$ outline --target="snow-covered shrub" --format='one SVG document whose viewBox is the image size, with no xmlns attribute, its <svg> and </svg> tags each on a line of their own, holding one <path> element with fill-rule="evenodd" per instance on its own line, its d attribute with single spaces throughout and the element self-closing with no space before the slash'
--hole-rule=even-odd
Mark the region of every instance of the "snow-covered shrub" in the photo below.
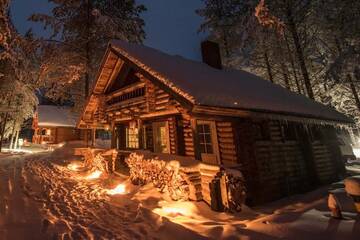
<svg viewBox="0 0 360 240">
<path fill-rule="evenodd" d="M 175 164 L 161 160 L 152 158 L 146 159 L 142 154 L 133 153 L 125 160 L 130 170 L 130 178 L 134 184 L 138 184 L 143 185 L 149 183 L 151 183 L 162 192 L 167 192 L 173 200 L 187 200 L 189 193 L 188 186 L 182 175 L 179 170 L 179 166 Z"/>
</svg>

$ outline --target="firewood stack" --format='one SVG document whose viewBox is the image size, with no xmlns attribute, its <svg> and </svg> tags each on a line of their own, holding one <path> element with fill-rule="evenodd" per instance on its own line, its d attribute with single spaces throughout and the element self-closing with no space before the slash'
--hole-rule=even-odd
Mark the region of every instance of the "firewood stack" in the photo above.
<svg viewBox="0 0 360 240">
<path fill-rule="evenodd" d="M 189 200 L 198 201 L 203 200 L 202 191 L 201 180 L 201 176 L 200 172 L 192 169 L 190 170 L 185 169 L 181 169 L 184 179 L 187 183 L 189 188 Z"/>
<path fill-rule="evenodd" d="M 246 192 L 244 179 L 240 171 L 234 170 L 225 169 L 222 171 L 221 184 L 221 193 L 223 205 L 225 211 L 234 212 L 239 212 L 242 210 L 242 206 L 245 202 Z"/>
<path fill-rule="evenodd" d="M 220 199 L 218 198 L 219 194 L 218 195 L 219 185 L 219 179 L 217 176 L 220 171 L 220 167 L 218 166 L 211 165 L 205 164 L 201 164 L 200 167 L 201 180 L 202 196 L 204 201 L 210 205 L 213 210 L 220 211 L 222 210 L 221 203 Z"/>
<path fill-rule="evenodd" d="M 173 200 L 191 200 L 198 201 L 203 200 L 210 205 L 211 209 L 217 211 L 225 211 L 236 212 L 241 211 L 241 207 L 245 200 L 245 187 L 244 180 L 240 171 L 232 169 L 225 169 L 217 166 L 200 163 L 191 167 L 181 167 L 178 161 L 167 162 L 167 161 L 158 159 L 155 155 L 145 156 L 138 153 L 131 153 L 129 157 L 125 160 L 130 170 L 130 178 L 134 184 L 145 185 L 143 184 L 151 183 L 162 192 L 167 192 Z"/>
<path fill-rule="evenodd" d="M 162 192 L 167 192 L 173 200 L 181 200 L 179 199 L 187 200 L 189 197 L 189 188 L 187 183 L 184 178 L 184 175 L 179 171 L 179 167 L 161 160 L 152 158 L 146 159 L 143 155 L 132 153 L 126 160 L 127 165 L 130 169 L 130 178 L 134 184 L 138 184 L 143 185 L 149 183 L 151 183 Z"/>
</svg>

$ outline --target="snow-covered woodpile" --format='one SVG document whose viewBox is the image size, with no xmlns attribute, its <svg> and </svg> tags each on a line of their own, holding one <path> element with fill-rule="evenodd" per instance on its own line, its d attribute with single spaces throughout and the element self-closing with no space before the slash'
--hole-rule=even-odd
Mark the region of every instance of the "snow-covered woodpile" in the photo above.
<svg viewBox="0 0 360 240">
<path fill-rule="evenodd" d="M 192 165 L 182 165 L 181 160 L 174 160 L 168 161 L 153 154 L 146 154 L 133 152 L 125 161 L 130 169 L 130 177 L 134 184 L 144 184 L 151 183 L 162 192 L 167 192 L 173 200 L 193 200 L 198 201 L 203 200 L 210 205 L 213 210 L 220 211 L 241 211 L 241 207 L 245 200 L 245 183 L 242 174 L 237 170 L 225 169 L 218 166 L 210 165 L 198 162 Z"/>
<path fill-rule="evenodd" d="M 83 156 L 84 158 L 84 165 L 88 168 L 90 168 L 104 172 L 111 173 L 114 171 L 115 166 L 115 162 L 117 158 L 117 151 L 115 150 L 93 149 L 89 148 L 75 148 L 75 152 L 74 155 L 79 156 Z"/>
<path fill-rule="evenodd" d="M 180 171 L 179 164 L 175 162 L 168 162 L 164 161 L 154 158 L 147 159 L 142 155 L 136 153 L 132 153 L 126 160 L 127 165 L 130 169 L 130 178 L 134 184 L 144 184 L 151 183 L 162 192 L 167 192 L 173 200 L 178 200 L 182 199 L 187 200 L 189 196 L 189 189 L 187 183 L 182 175 L 183 173 Z"/>
</svg>

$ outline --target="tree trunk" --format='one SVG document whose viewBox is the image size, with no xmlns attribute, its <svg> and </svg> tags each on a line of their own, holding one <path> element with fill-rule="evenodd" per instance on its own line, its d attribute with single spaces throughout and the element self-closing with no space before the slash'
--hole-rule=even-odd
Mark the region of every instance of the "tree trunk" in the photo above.
<svg viewBox="0 0 360 240">
<path fill-rule="evenodd" d="M 289 29 L 292 35 L 296 51 L 296 53 L 300 66 L 301 71 L 303 76 L 303 78 L 307 92 L 309 98 L 314 99 L 314 95 L 308 71 L 306 65 L 302 48 L 294 20 L 292 14 L 292 12 L 289 5 L 287 10 L 287 14 L 288 22 Z"/>
<path fill-rule="evenodd" d="M 265 61 L 268 74 L 269 80 L 273 83 L 274 83 L 272 71 L 268 56 L 267 51 L 264 52 L 264 57 Z"/>
<path fill-rule="evenodd" d="M 280 65 L 282 74 L 284 78 L 285 85 L 288 90 L 291 90 L 287 67 L 284 62 L 285 60 L 285 55 L 281 45 L 282 45 L 280 41 L 279 36 L 276 37 L 276 38 L 278 46 L 278 48 L 277 48 L 279 51 L 281 59 L 280 60 Z"/>
<path fill-rule="evenodd" d="M 16 121 L 14 119 L 14 122 L 12 130 L 10 142 L 10 146 L 9 149 L 13 149 L 13 144 L 15 132 Z"/>
<path fill-rule="evenodd" d="M 350 74 L 348 74 L 347 77 L 350 84 L 350 86 L 354 99 L 356 103 L 356 105 L 359 111 L 360 111 L 360 101 L 358 93 L 356 87 Z"/>
<path fill-rule="evenodd" d="M 91 18 L 91 14 L 92 4 L 91 0 L 87 0 L 87 16 L 86 29 L 87 39 L 85 48 L 86 54 L 86 63 L 85 82 L 85 98 L 86 100 L 89 95 L 90 83 L 89 68 L 90 70 L 90 36 Z"/>
<path fill-rule="evenodd" d="M 0 140 L 0 152 L 2 151 L 2 147 L 3 139 L 5 134 L 6 126 L 9 116 L 9 114 L 7 111 L 4 118 L 3 125 L 1 127 L 0 132 L 1 130 L 0 135 L 1 133 Z M 12 97 L 12 94 L 10 94 L 8 102 L 8 109 L 10 109 Z"/>
<path fill-rule="evenodd" d="M 2 152 L 2 146 L 5 133 L 5 130 L 9 115 L 8 113 L 5 113 L 5 116 L 1 127 L 0 144 L 0 152 Z"/>
<path fill-rule="evenodd" d="M 288 39 L 286 35 L 286 33 L 284 33 L 284 37 L 287 48 L 288 55 L 292 70 L 293 70 L 293 73 L 297 89 L 298 93 L 301 94 L 303 94 L 302 93 L 299 81 L 296 70 L 294 61 L 290 47 Z"/>
<path fill-rule="evenodd" d="M 16 131 L 16 135 L 14 145 L 14 149 L 17 149 L 19 147 L 18 144 L 19 132 L 18 128 Z"/>
</svg>

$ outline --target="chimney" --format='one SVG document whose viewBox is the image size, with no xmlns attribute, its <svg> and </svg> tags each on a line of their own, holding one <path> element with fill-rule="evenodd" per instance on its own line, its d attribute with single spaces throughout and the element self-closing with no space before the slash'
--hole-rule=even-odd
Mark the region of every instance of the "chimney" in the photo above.
<svg viewBox="0 0 360 240">
<path fill-rule="evenodd" d="M 222 69 L 222 65 L 221 58 L 220 49 L 218 44 L 214 42 L 207 40 L 201 43 L 202 58 L 203 62 L 212 67 L 218 69 Z"/>
</svg>

